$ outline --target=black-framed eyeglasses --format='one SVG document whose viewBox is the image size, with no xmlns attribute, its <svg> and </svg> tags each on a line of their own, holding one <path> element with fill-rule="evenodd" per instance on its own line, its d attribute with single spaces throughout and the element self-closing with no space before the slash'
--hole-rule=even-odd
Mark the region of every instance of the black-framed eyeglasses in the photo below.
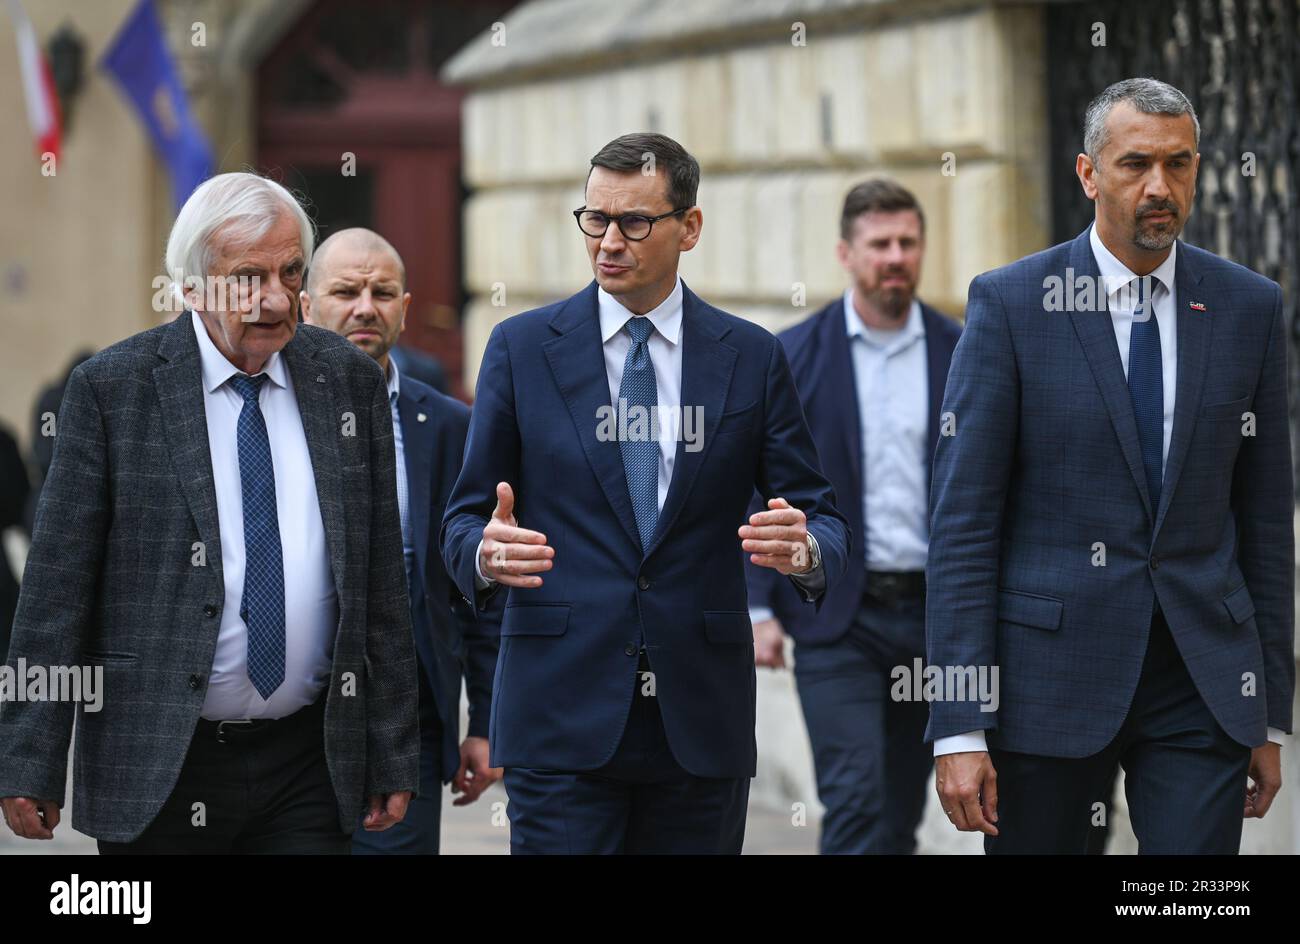
<svg viewBox="0 0 1300 944">
<path fill-rule="evenodd" d="M 678 215 L 687 211 L 691 207 L 682 207 L 659 215 L 650 217 L 640 214 L 626 214 L 619 216 L 613 216 L 585 208 L 579 208 L 573 212 L 579 226 L 585 235 L 595 238 L 600 238 L 604 236 L 610 223 L 616 222 L 624 238 L 634 241 L 644 240 L 650 235 L 654 223 L 669 217 Z"/>
</svg>

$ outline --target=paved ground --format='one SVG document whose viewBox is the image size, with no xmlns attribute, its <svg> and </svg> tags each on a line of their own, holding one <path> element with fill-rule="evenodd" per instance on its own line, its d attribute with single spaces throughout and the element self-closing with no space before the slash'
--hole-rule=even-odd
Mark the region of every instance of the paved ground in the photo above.
<svg viewBox="0 0 1300 944">
<path fill-rule="evenodd" d="M 465 807 L 452 807 L 453 796 L 448 789 L 443 798 L 443 854 L 506 854 L 509 850 L 509 832 L 504 788 L 498 783 L 475 803 Z M 817 842 L 817 821 L 810 817 L 807 826 L 793 826 L 790 813 L 779 812 L 751 803 L 748 817 L 745 854 L 814 854 Z M 21 854 L 97 854 L 94 840 L 71 829 L 69 819 L 65 816 L 52 841 L 39 842 L 16 839 L 0 822 L 0 855 Z"/>
</svg>

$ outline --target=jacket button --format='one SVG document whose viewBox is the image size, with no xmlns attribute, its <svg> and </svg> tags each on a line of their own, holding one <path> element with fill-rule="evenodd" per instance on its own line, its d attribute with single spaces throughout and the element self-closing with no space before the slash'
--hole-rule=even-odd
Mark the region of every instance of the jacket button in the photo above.
<svg viewBox="0 0 1300 944">
<path fill-rule="evenodd" d="M 196 674 L 192 674 L 189 678 L 189 688 L 196 690 L 200 688 L 202 683 L 202 679 L 200 675 Z"/>
<path fill-rule="evenodd" d="M 1160 563 L 1158 555 L 1152 555 L 1149 560 L 1149 565 L 1152 570 L 1158 569 L 1159 563 Z"/>
<path fill-rule="evenodd" d="M 204 606 L 203 610 L 205 617 L 211 618 L 216 616 L 217 612 L 217 607 L 211 604 L 208 604 Z"/>
<path fill-rule="evenodd" d="M 634 644 L 629 644 L 625 646 L 625 655 L 629 656 L 635 656 L 637 653 L 637 648 Z"/>
<path fill-rule="evenodd" d="M 638 578 L 638 586 L 640 590 L 644 591 L 649 589 L 651 585 L 650 581 L 646 577 L 642 576 Z"/>
</svg>

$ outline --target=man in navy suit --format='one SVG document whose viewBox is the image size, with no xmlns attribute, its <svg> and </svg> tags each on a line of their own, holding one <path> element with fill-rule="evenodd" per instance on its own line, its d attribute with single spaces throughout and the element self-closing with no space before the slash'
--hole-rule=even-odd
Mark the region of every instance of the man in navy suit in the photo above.
<svg viewBox="0 0 1300 944">
<path fill-rule="evenodd" d="M 807 603 L 816 607 L 846 567 L 850 537 L 819 464 L 781 344 L 762 328 L 703 303 L 677 276 L 678 258 L 701 238 L 702 211 L 695 203 L 700 167 L 678 143 L 660 134 L 631 134 L 613 140 L 592 158 L 583 207 L 576 212 L 596 281 L 565 301 L 508 319 L 494 329 L 484 353 L 463 468 L 444 519 L 443 551 L 456 584 L 477 605 L 508 586 L 492 709 L 492 761 L 504 767 L 514 853 L 740 852 L 750 778 L 755 773 L 755 675 L 742 550 L 755 562 L 789 576 Z M 745 517 L 755 487 L 769 500 L 767 510 Z"/>
<path fill-rule="evenodd" d="M 454 588 L 444 566 L 435 537 L 453 484 L 460 469 L 470 412 L 465 405 L 400 372 L 390 353 L 404 327 L 411 296 L 406 290 L 405 268 L 396 250 L 382 237 L 366 228 L 340 230 L 322 242 L 313 257 L 301 303 L 305 320 L 344 336 L 375 359 L 387 375 L 397 454 L 397 490 L 419 675 L 421 751 L 419 792 L 401 823 L 381 833 L 358 826 L 352 841 L 353 854 L 438 854 L 440 835 L 441 783 L 451 782 L 457 805 L 472 803 L 502 772 L 490 766 L 487 740 L 492 682 L 497 654 L 500 609 L 495 606 L 476 614 Z M 457 749 L 462 675 L 469 698 L 469 733 Z"/>
<path fill-rule="evenodd" d="M 1091 828 L 1102 824 L 1116 768 L 1122 765 L 1131 819 L 1142 853 L 1233 853 L 1239 848 L 1242 818 L 1264 816 L 1280 786 L 1280 742 L 1291 727 L 1294 680 L 1294 510 L 1286 367 L 1287 327 L 1278 284 L 1177 239 L 1194 201 L 1200 123 L 1183 93 L 1154 79 L 1129 79 L 1109 87 L 1089 106 L 1077 174 L 1095 209 L 1095 222 L 1078 238 L 976 278 L 970 286 L 966 326 L 954 356 L 943 408 L 952 435 L 941 432 L 934 469 L 927 616 L 928 661 L 945 673 L 926 734 L 935 744 L 938 793 L 957 829 L 984 831 L 987 852 L 1084 852 Z"/>
<path fill-rule="evenodd" d="M 779 336 L 784 346 L 823 465 L 856 540 L 844 579 L 829 591 L 820 613 L 801 607 L 790 586 L 769 569 L 747 567 L 757 664 L 783 667 L 783 628 L 797 641 L 794 673 L 814 755 L 819 797 L 826 808 L 819 846 L 823 854 L 913 853 L 933 756 L 924 740 L 927 703 L 911 698 L 912 686 L 897 687 L 899 666 L 910 672 L 924 655 L 925 576 L 930 472 L 950 359 L 961 330 L 956 323 L 915 298 L 924 250 L 924 216 L 915 196 L 893 181 L 875 178 L 852 188 L 844 201 L 837 254 L 852 282 L 842 297 Z"/>
</svg>

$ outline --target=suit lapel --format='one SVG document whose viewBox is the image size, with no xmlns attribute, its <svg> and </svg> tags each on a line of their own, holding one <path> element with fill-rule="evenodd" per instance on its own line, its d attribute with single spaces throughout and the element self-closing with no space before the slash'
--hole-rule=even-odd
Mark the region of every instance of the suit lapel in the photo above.
<svg viewBox="0 0 1300 944">
<path fill-rule="evenodd" d="M 826 354 L 826 379 L 832 414 L 835 418 L 856 486 L 856 495 L 863 495 L 865 486 L 863 480 L 861 426 L 850 339 L 847 334 L 845 306 L 842 298 L 830 308 L 820 328 L 819 346 Z"/>
<path fill-rule="evenodd" d="M 1137 486 L 1150 521 L 1154 522 L 1155 517 L 1147 487 L 1138 434 L 1129 390 L 1125 378 L 1104 288 L 1098 287 L 1096 293 L 1102 296 L 1091 311 L 1070 311 L 1070 317 L 1117 436 L 1124 457 Z M 1089 231 L 1085 230 L 1073 243 L 1070 252 L 1070 265 L 1077 281 L 1085 278 L 1093 280 L 1093 286 L 1100 286 L 1100 272 L 1090 246 Z M 1067 291 L 1074 291 L 1067 280 Z"/>
<path fill-rule="evenodd" d="M 206 551 L 206 558 L 219 582 L 223 581 L 220 537 L 211 454 L 209 446 L 200 356 L 190 313 L 186 310 L 173 322 L 157 352 L 166 361 L 152 372 L 162 414 L 164 430 L 173 468 L 179 480 Z"/>
<path fill-rule="evenodd" d="M 928 495 L 932 477 L 934 456 L 937 446 L 940 412 L 946 383 L 947 369 L 952 355 L 946 340 L 939 332 L 936 319 L 944 317 L 922 305 L 921 310 L 924 325 L 928 382 L 928 420 L 926 445 L 927 491 Z"/>
<path fill-rule="evenodd" d="M 318 357 L 315 343 L 300 325 L 294 337 L 282 351 L 292 380 L 312 464 L 319 506 L 327 542 L 335 587 L 342 593 L 346 559 L 344 543 L 346 523 L 343 501 L 338 437 L 341 429 L 341 413 L 335 408 L 334 385 L 340 382 L 329 362 Z M 369 403 L 355 407 L 369 409 Z"/>
<path fill-rule="evenodd" d="M 573 298 L 553 316 L 549 326 L 560 334 L 542 345 L 557 386 L 566 404 L 587 459 L 613 511 L 636 548 L 641 548 L 618 440 L 602 441 L 596 437 L 601 408 L 611 408 L 611 399 L 600 333 L 596 288 L 594 281 L 581 293 Z"/>
<path fill-rule="evenodd" d="M 694 480 L 711 447 L 724 407 L 738 353 L 735 348 L 721 341 L 727 330 L 722 320 L 683 284 L 682 361 L 681 405 L 685 409 L 702 408 L 703 430 L 700 450 L 686 451 L 684 437 L 678 436 L 672 476 L 664 505 L 659 514 L 655 537 L 646 553 L 647 558 L 663 540 L 680 512 Z"/>
<path fill-rule="evenodd" d="M 1203 301 L 1198 292 L 1200 273 L 1195 271 L 1187 253 L 1178 249 L 1175 264 L 1175 287 L 1174 312 L 1177 341 L 1177 364 L 1175 410 L 1169 450 L 1161 491 L 1162 496 L 1155 527 L 1157 534 L 1166 513 L 1184 463 L 1200 406 L 1205 376 L 1208 369 L 1212 324 L 1210 311 L 1193 311 L 1188 307 L 1190 302 Z"/>
<path fill-rule="evenodd" d="M 402 383 L 398 399 L 398 411 L 402 428 L 404 461 L 407 476 L 408 494 L 408 510 L 418 573 L 424 573 L 429 529 L 429 512 L 432 503 L 429 472 L 432 468 L 434 439 L 429 420 L 430 411 L 423 392 L 409 393 L 410 385 Z M 418 420 L 421 415 L 425 416 L 425 422 Z"/>
</svg>

